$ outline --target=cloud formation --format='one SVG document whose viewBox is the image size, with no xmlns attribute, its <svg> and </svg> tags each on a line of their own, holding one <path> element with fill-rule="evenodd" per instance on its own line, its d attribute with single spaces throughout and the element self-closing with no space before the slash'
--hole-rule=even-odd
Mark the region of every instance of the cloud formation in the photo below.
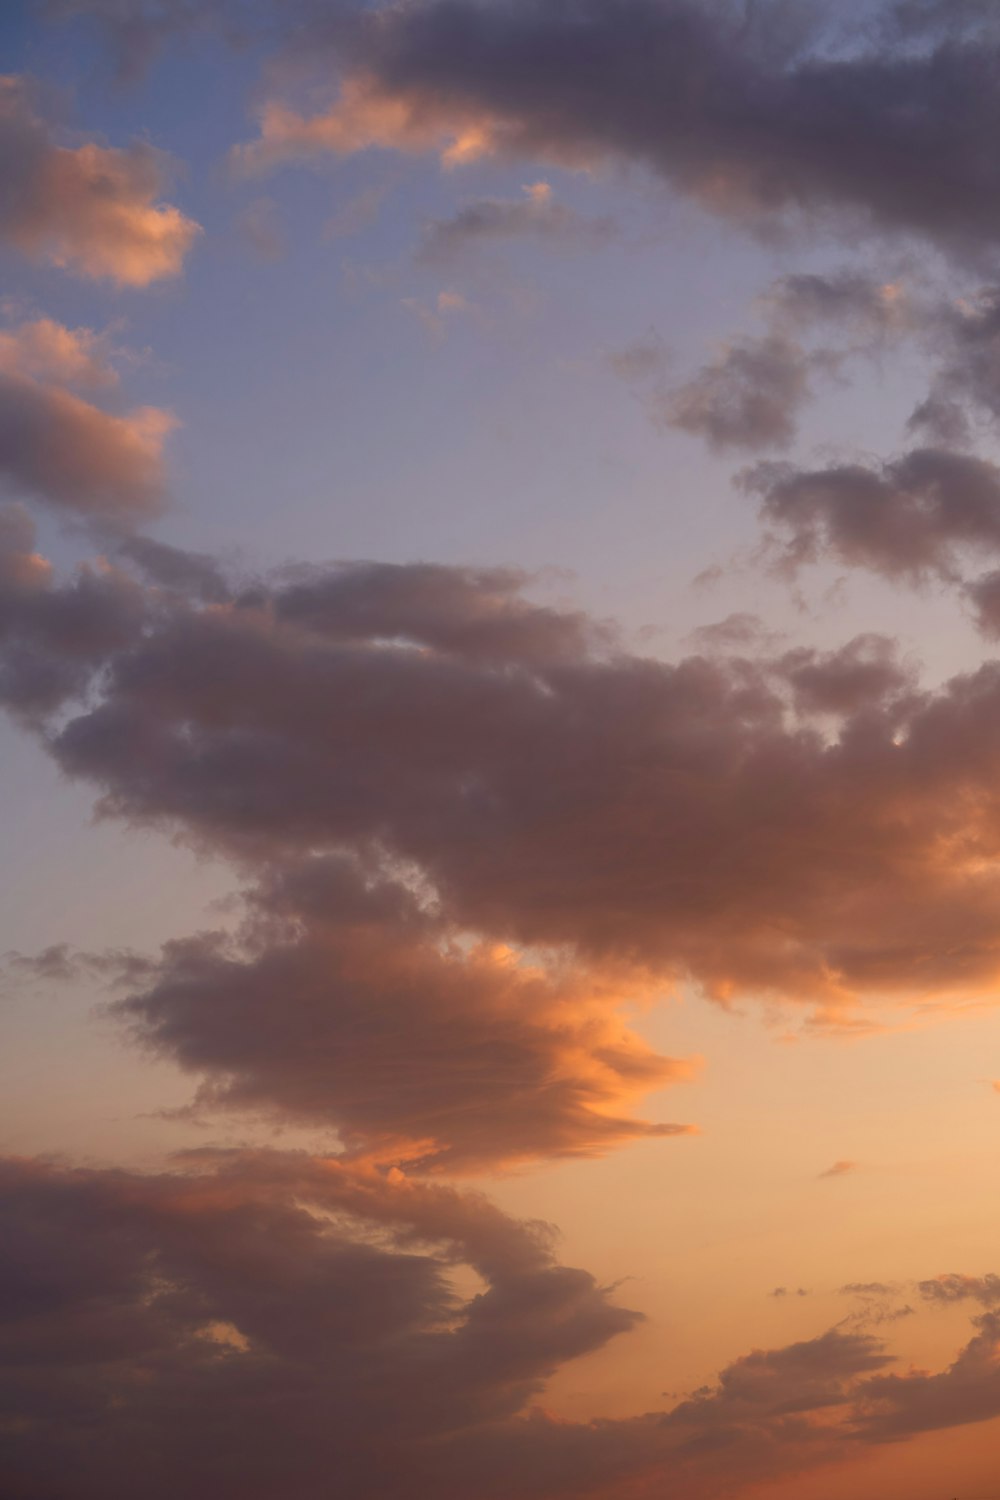
<svg viewBox="0 0 1000 1500">
<path fill-rule="evenodd" d="M 703 438 L 714 451 L 726 452 L 788 447 L 795 436 L 796 419 L 809 397 L 809 361 L 798 344 L 775 335 L 735 343 L 688 381 L 674 389 L 657 410 L 664 424 Z"/>
<path fill-rule="evenodd" d="M 556 1263 L 545 1227 L 511 1221 L 481 1198 L 346 1169 L 335 1161 L 265 1156 L 210 1161 L 200 1170 L 146 1176 L 10 1160 L 0 1163 L 0 1394 L 5 1420 L 4 1492 L 14 1500 L 54 1490 L 75 1500 L 239 1494 L 246 1497 L 319 1496 L 334 1471 L 359 1495 L 389 1489 L 393 1494 L 462 1493 L 449 1477 L 447 1450 L 454 1436 L 505 1423 L 521 1411 L 557 1367 L 603 1345 L 638 1321 L 587 1274 Z M 451 1282 L 454 1265 L 468 1265 L 483 1289 L 462 1297 Z"/>
<path fill-rule="evenodd" d="M 121 150 L 88 142 L 72 147 L 62 146 L 39 112 L 30 84 L 19 76 L 0 77 L 0 173 L 4 183 L 0 196 L 0 239 L 26 255 L 95 279 L 107 279 L 121 286 L 144 287 L 157 280 L 178 275 L 199 228 L 175 206 L 160 201 L 168 179 L 167 158 L 143 142 Z"/>
<path fill-rule="evenodd" d="M 911 233 L 963 250 L 990 245 L 999 228 L 997 168 L 977 144 L 997 133 L 994 40 L 987 27 L 948 29 L 948 7 L 924 25 L 925 45 L 902 48 L 891 35 L 838 53 L 828 33 L 838 20 L 832 8 L 696 4 L 691 0 L 580 0 L 554 8 L 538 0 L 511 0 L 490 7 L 471 0 L 425 0 L 420 5 L 337 11 L 297 34 L 297 58 L 318 57 L 324 47 L 341 82 L 330 108 L 306 115 L 276 94 L 262 109 L 259 138 L 238 153 L 244 170 L 264 170 L 288 161 L 379 146 L 408 151 L 437 151 L 449 166 L 487 154 L 585 167 L 613 158 L 642 163 L 703 207 L 755 229 L 786 220 L 825 219 L 832 211 L 850 224 Z"/>
<path fill-rule="evenodd" d="M 64 643 L 51 622 L 81 594 L 82 582 L 57 583 L 21 534 L 9 541 L 4 599 L 4 696 L 21 713 L 60 709 L 46 743 L 61 769 L 98 787 L 104 813 L 160 825 L 263 872 L 279 872 L 310 854 L 352 854 L 371 882 L 410 883 L 447 936 L 532 951 L 551 977 L 583 964 L 611 977 L 620 1000 L 689 978 L 717 999 L 756 995 L 807 1003 L 830 1022 L 857 1001 L 984 994 L 997 983 L 1000 891 L 991 863 L 1000 825 L 995 786 L 995 726 L 1000 686 L 995 662 L 925 693 L 884 641 L 865 636 L 837 653 L 794 651 L 772 656 L 693 655 L 673 664 L 623 653 L 606 630 L 577 615 L 531 604 L 514 572 L 350 564 L 244 589 L 227 603 L 204 603 L 203 563 L 192 565 L 195 598 L 182 593 L 183 564 L 175 556 L 173 584 L 139 591 L 113 568 L 93 575 L 95 629 Z M 95 622 L 135 608 L 140 623 L 105 640 Z"/>
<path fill-rule="evenodd" d="M 43 501 L 58 510 L 98 522 L 128 525 L 156 514 L 162 506 L 164 485 L 163 444 L 176 422 L 168 411 L 146 406 L 121 415 L 102 409 L 77 391 L 114 387 L 118 378 L 101 340 L 89 330 L 71 330 L 47 318 L 0 331 L 0 485 L 9 495 Z"/>
<path fill-rule="evenodd" d="M 203 1110 L 231 1109 L 332 1128 L 350 1153 L 406 1164 L 416 1171 L 470 1172 L 532 1159 L 600 1154 L 631 1139 L 684 1133 L 681 1125 L 644 1123 L 627 1113 L 635 1098 L 691 1075 L 691 1067 L 656 1054 L 628 1028 L 618 1013 L 624 981 L 601 973 L 546 970 L 494 945 L 471 946 L 400 883 L 372 877 L 343 857 L 306 859 L 283 869 L 250 895 L 250 914 L 237 941 L 212 933 L 169 944 L 138 990 L 113 1008 L 141 1042 L 204 1079 L 196 1103 Z"/>
<path fill-rule="evenodd" d="M 841 464 L 811 471 L 783 465 L 761 464 L 741 476 L 746 491 L 759 499 L 761 519 L 781 547 L 780 561 L 788 570 L 827 559 L 913 583 L 933 576 L 952 582 L 962 579 L 970 560 L 986 558 L 1000 549 L 1000 469 L 990 461 L 947 449 L 921 448 L 884 463 Z"/>
<path fill-rule="evenodd" d="M 835 1330 L 782 1348 L 750 1351 L 722 1370 L 717 1383 L 666 1409 L 627 1419 L 577 1422 L 549 1417 L 536 1402 L 556 1370 L 631 1330 L 639 1320 L 586 1272 L 558 1264 L 548 1226 L 511 1220 L 481 1196 L 334 1159 L 268 1152 L 203 1153 L 164 1173 L 142 1174 L 7 1158 L 0 1163 L 0 1399 L 5 1423 L 3 1490 L 14 1500 L 56 1492 L 70 1500 L 116 1500 L 238 1494 L 246 1500 L 318 1500 L 334 1471 L 353 1493 L 491 1500 L 621 1494 L 656 1495 L 667 1481 L 696 1500 L 845 1458 L 863 1443 L 989 1418 L 997 1409 L 996 1332 L 987 1313 L 953 1366 L 940 1373 L 891 1374 L 892 1354 L 872 1335 Z"/>
</svg>

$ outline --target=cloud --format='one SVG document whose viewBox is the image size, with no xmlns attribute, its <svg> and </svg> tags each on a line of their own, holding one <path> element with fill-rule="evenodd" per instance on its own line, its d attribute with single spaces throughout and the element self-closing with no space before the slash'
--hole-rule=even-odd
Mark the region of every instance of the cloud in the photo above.
<svg viewBox="0 0 1000 1500">
<path fill-rule="evenodd" d="M 157 280 L 178 275 L 199 228 L 176 207 L 158 201 L 167 183 L 167 158 L 144 143 L 124 149 L 105 147 L 89 142 L 73 147 L 61 146 L 39 112 L 29 83 L 20 77 L 0 77 L 0 160 L 5 184 L 0 197 L 0 239 L 33 259 L 42 260 L 92 279 L 107 279 L 121 286 L 144 287 Z"/>
<path fill-rule="evenodd" d="M 44 501 L 59 510 L 101 522 L 127 525 L 156 514 L 162 506 L 164 485 L 163 444 L 176 422 L 167 410 L 146 406 L 121 415 L 103 410 L 71 388 L 114 387 L 118 378 L 101 340 L 89 330 L 70 330 L 46 318 L 0 331 L 0 485 L 11 495 Z"/>
<path fill-rule="evenodd" d="M 221 603 L 232 598 L 232 591 L 219 564 L 210 555 L 177 548 L 144 535 L 132 535 L 119 542 L 119 553 L 133 564 L 156 586 L 207 603 Z"/>
<path fill-rule="evenodd" d="M 71 386 L 100 388 L 116 386 L 120 377 L 112 364 L 106 338 L 85 327 L 72 330 L 48 318 L 38 318 L 7 329 L 0 329 L 0 370 L 17 372 L 42 381 Z"/>
<path fill-rule="evenodd" d="M 589 219 L 555 198 L 551 186 L 544 181 L 524 186 L 522 199 L 484 198 L 464 204 L 449 218 L 430 221 L 425 228 L 418 258 L 429 263 L 454 258 L 472 249 L 497 241 L 526 237 L 563 245 L 604 242 L 614 233 L 614 226 L 610 219 Z"/>
<path fill-rule="evenodd" d="M 299 861 L 250 895 L 250 913 L 237 943 L 215 934 L 169 944 L 139 991 L 113 1008 L 143 1044 L 204 1078 L 197 1101 L 202 1110 L 232 1109 L 333 1128 L 349 1151 L 423 1170 L 465 1172 L 537 1158 L 598 1155 L 631 1139 L 683 1133 L 683 1126 L 647 1124 L 625 1113 L 635 1097 L 690 1076 L 690 1066 L 659 1056 L 630 1031 L 616 1012 L 627 991 L 621 978 L 585 972 L 547 972 L 504 949 L 466 945 L 400 884 L 371 878 L 342 857 Z"/>
<path fill-rule="evenodd" d="M 719 1000 L 756 995 L 809 1005 L 822 1025 L 848 1020 L 851 1005 L 993 994 L 1000 965 L 996 936 L 1000 893 L 992 862 L 1000 832 L 994 770 L 1000 679 L 996 662 L 926 692 L 879 638 L 864 637 L 837 652 L 688 656 L 673 664 L 627 654 L 602 624 L 529 601 L 516 571 L 360 564 L 310 570 L 297 579 L 267 580 L 206 606 L 202 576 L 144 592 L 113 568 L 87 574 L 95 625 L 64 641 L 52 621 L 81 604 L 81 581 L 57 582 L 24 537 L 10 539 L 3 596 L 3 692 L 18 712 L 60 711 L 45 743 L 63 771 L 97 786 L 103 813 L 163 827 L 263 874 L 313 855 L 351 854 L 374 882 L 414 881 L 437 921 L 466 945 L 510 945 L 556 976 L 581 966 L 616 978 L 616 1002 L 688 979 Z M 96 624 L 133 609 L 132 624 L 104 639 Z"/>
<path fill-rule="evenodd" d="M 952 299 L 927 309 L 924 316 L 925 342 L 937 367 L 927 398 L 917 407 L 910 420 L 910 427 L 961 445 L 968 442 L 977 422 L 995 430 L 1000 417 L 1000 288 L 993 284 L 981 287 L 971 296 Z"/>
<path fill-rule="evenodd" d="M 846 1400 L 847 1384 L 852 1378 L 883 1368 L 890 1361 L 878 1341 L 866 1335 L 845 1334 L 832 1330 L 819 1337 L 774 1350 L 755 1351 L 733 1362 L 721 1373 L 718 1387 L 679 1406 L 669 1415 L 671 1423 L 702 1427 L 727 1426 L 748 1417 L 779 1416 L 817 1411 L 841 1405 Z"/>
<path fill-rule="evenodd" d="M 110 651 L 128 648 L 145 618 L 146 601 L 133 579 L 102 562 L 79 568 L 69 585 L 54 589 L 51 568 L 34 549 L 34 526 L 27 512 L 17 505 L 0 510 L 0 700 L 9 711 L 32 720 L 53 710 L 69 696 L 83 691 Z"/>
<path fill-rule="evenodd" d="M 996 1407 L 995 1333 L 986 1314 L 957 1362 L 941 1373 L 891 1374 L 892 1353 L 872 1335 L 834 1330 L 781 1348 L 749 1351 L 730 1362 L 714 1383 L 668 1409 L 629 1418 L 578 1422 L 548 1415 L 537 1403 L 552 1375 L 635 1327 L 639 1320 L 585 1271 L 558 1263 L 548 1226 L 511 1219 L 479 1195 L 342 1160 L 294 1153 L 204 1151 L 180 1159 L 173 1170 L 149 1174 L 7 1158 L 0 1162 L 0 1393 L 5 1415 L 4 1483 L 13 1500 L 50 1492 L 74 1500 L 172 1500 L 177 1494 L 238 1494 L 246 1500 L 321 1495 L 334 1471 L 359 1495 L 545 1500 L 581 1495 L 660 1494 L 665 1483 L 698 1500 L 846 1459 L 863 1443 L 989 1418 Z"/>
<path fill-rule="evenodd" d="M 942 449 L 922 448 L 885 463 L 835 465 L 813 471 L 775 464 L 761 464 L 745 472 L 741 482 L 747 492 L 759 498 L 761 519 L 782 548 L 781 563 L 791 569 L 828 559 L 913 583 L 932 576 L 952 581 L 960 578 L 966 559 L 987 556 L 1000 550 L 1000 468 L 986 460 Z"/>
<path fill-rule="evenodd" d="M 900 1374 L 879 1374 L 862 1383 L 858 1392 L 859 1434 L 869 1441 L 886 1441 L 936 1430 L 990 1420 L 1000 1415 L 1000 1315 L 988 1312 L 973 1320 L 977 1331 L 948 1370 L 933 1374 L 921 1371 Z"/>
<path fill-rule="evenodd" d="M 787 447 L 794 438 L 796 417 L 809 398 L 809 362 L 798 344 L 770 335 L 761 339 L 747 339 L 730 347 L 686 383 L 676 387 L 656 409 L 664 424 L 703 438 L 713 450 L 725 452 Z"/>
<path fill-rule="evenodd" d="M 821 1179 L 833 1179 L 852 1174 L 859 1169 L 859 1163 L 849 1160 L 838 1160 L 831 1166 L 819 1174 Z"/>
<path fill-rule="evenodd" d="M 791 688 L 798 708 L 807 715 L 827 714 L 845 716 L 864 711 L 871 702 L 887 702 L 916 690 L 915 671 L 899 659 L 896 643 L 888 638 L 866 633 L 833 652 L 822 653 L 810 648 L 794 648 L 780 658 L 781 669 Z"/>
<path fill-rule="evenodd" d="M 939 36 L 952 37 L 969 33 L 978 36 L 995 31 L 998 18 L 991 0 L 897 0 L 896 4 L 889 6 L 885 20 L 886 34 L 904 37 Z"/>
<path fill-rule="evenodd" d="M 615 159 L 641 163 L 709 210 L 756 229 L 787 221 L 826 220 L 832 212 L 850 226 L 902 231 L 965 250 L 989 246 L 997 235 L 997 168 L 977 145 L 997 133 L 998 107 L 993 83 L 995 42 L 990 35 L 927 31 L 927 45 L 914 49 L 883 38 L 845 51 L 829 44 L 827 23 L 838 23 L 830 7 L 701 5 L 688 0 L 575 0 L 556 9 L 537 0 L 483 7 L 468 0 L 427 0 L 420 5 L 339 11 L 301 31 L 293 47 L 298 63 L 327 54 L 340 89 L 330 106 L 308 116 L 276 94 L 262 108 L 259 138 L 241 149 L 238 159 L 244 170 L 266 170 L 284 162 L 372 147 L 438 153 L 447 166 L 488 155 L 581 167 Z"/>
<path fill-rule="evenodd" d="M 832 326 L 837 332 L 866 340 L 879 339 L 907 331 L 918 314 L 904 287 L 897 282 L 884 282 L 854 268 L 828 274 L 810 273 L 789 273 L 777 279 L 762 299 L 764 309 L 776 326 L 795 333 L 812 331 L 817 327 Z"/>
<path fill-rule="evenodd" d="M 1000 1305 L 1000 1276 L 990 1273 L 982 1277 L 975 1277 L 950 1273 L 917 1283 L 920 1293 L 927 1301 L 947 1304 L 970 1300 L 977 1301 L 985 1308 L 990 1309 Z"/>
<path fill-rule="evenodd" d="M 0 1385 L 5 1411 L 4 1491 L 14 1497 L 48 1490 L 78 1499 L 238 1492 L 246 1498 L 318 1494 L 332 1471 L 351 1476 L 352 1492 L 417 1496 L 448 1482 L 447 1450 L 455 1435 L 506 1422 L 528 1403 L 553 1371 L 634 1326 L 637 1316 L 617 1306 L 586 1272 L 557 1265 L 544 1229 L 509 1219 L 480 1198 L 346 1170 L 339 1163 L 264 1156 L 213 1161 L 183 1172 L 146 1176 L 8 1160 L 0 1165 Z M 451 1284 L 456 1263 L 474 1270 L 483 1288 L 462 1297 Z"/>
</svg>

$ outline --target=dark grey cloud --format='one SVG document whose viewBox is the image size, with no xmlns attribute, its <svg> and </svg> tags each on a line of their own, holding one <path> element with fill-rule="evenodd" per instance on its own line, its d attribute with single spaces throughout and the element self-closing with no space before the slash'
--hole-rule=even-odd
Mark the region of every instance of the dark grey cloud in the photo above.
<svg viewBox="0 0 1000 1500">
<path fill-rule="evenodd" d="M 995 40 L 982 32 L 925 30 L 925 44 L 915 48 L 876 38 L 834 51 L 827 30 L 838 25 L 835 7 L 697 4 L 692 0 L 575 0 L 557 7 L 535 0 L 486 5 L 470 0 L 427 0 L 418 5 L 336 13 L 299 34 L 299 57 L 326 49 L 346 86 L 327 114 L 307 119 L 276 111 L 264 115 L 262 138 L 244 152 L 244 163 L 262 166 L 327 149 L 352 150 L 372 143 L 412 149 L 452 148 L 460 159 L 478 151 L 579 166 L 611 157 L 643 163 L 705 207 L 754 228 L 840 213 L 842 223 L 910 233 L 952 248 L 990 250 L 1000 227 L 998 170 L 982 144 L 995 136 L 1000 117 L 995 84 Z"/>
</svg>

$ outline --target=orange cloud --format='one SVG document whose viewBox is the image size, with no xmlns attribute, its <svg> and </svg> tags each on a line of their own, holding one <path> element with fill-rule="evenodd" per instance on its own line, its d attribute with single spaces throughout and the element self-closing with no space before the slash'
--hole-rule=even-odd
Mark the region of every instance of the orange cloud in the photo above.
<svg viewBox="0 0 1000 1500">
<path fill-rule="evenodd" d="M 755 1485 L 827 1467 L 887 1441 L 989 1420 L 1000 1413 L 997 1315 L 977 1315 L 970 1341 L 944 1370 L 892 1372 L 893 1354 L 879 1337 L 839 1328 L 782 1347 L 751 1350 L 732 1359 L 714 1382 L 668 1408 L 624 1418 L 578 1422 L 548 1414 L 538 1403 L 555 1372 L 628 1333 L 640 1320 L 584 1270 L 558 1263 L 549 1226 L 512 1219 L 482 1196 L 347 1162 L 292 1152 L 192 1152 L 173 1171 L 147 1174 L 0 1159 L 0 1389 L 4 1395 L 6 1492 L 168 1500 L 179 1494 L 238 1494 L 245 1500 L 320 1493 L 332 1470 L 350 1474 L 353 1494 L 448 1500 L 567 1500 L 568 1496 L 653 1497 L 668 1489 L 690 1500 L 752 1492 Z"/>
<path fill-rule="evenodd" d="M 140 143 L 123 150 L 88 142 L 75 147 L 61 146 L 35 108 L 30 87 L 22 77 L 0 77 L 0 164 L 10 185 L 0 206 L 0 237 L 25 254 L 91 278 L 110 280 L 122 286 L 144 287 L 154 281 L 179 274 L 200 227 L 176 207 L 159 201 L 166 181 L 166 158 L 149 146 Z"/>
<path fill-rule="evenodd" d="M 196 1102 L 201 1110 L 239 1110 L 332 1127 L 351 1153 L 427 1171 L 476 1171 L 538 1158 L 599 1155 L 632 1139 L 683 1134 L 686 1126 L 648 1123 L 630 1116 L 630 1106 L 647 1093 L 692 1076 L 692 1065 L 655 1054 L 622 1020 L 618 1008 L 642 986 L 634 977 L 529 963 L 510 948 L 467 941 L 425 911 L 398 884 L 377 880 L 341 858 L 290 865 L 250 896 L 251 914 L 238 944 L 210 936 L 168 945 L 142 989 L 114 1008 L 142 1042 L 205 1078 Z"/>
<path fill-rule="evenodd" d="M 306 161 L 328 154 L 350 154 L 373 146 L 416 153 L 437 150 L 445 166 L 461 165 L 493 150 L 491 126 L 474 110 L 464 112 L 444 104 L 437 108 L 428 98 L 412 99 L 384 87 L 375 77 L 362 75 L 346 78 L 336 102 L 329 109 L 307 117 L 275 98 L 266 102 L 260 114 L 258 140 L 234 148 L 233 159 L 237 171 L 251 176 L 291 162 Z"/>
<path fill-rule="evenodd" d="M 117 385 L 119 376 L 109 359 L 106 339 L 85 328 L 72 330 L 48 318 L 39 318 L 9 329 L 0 330 L 0 369 L 63 385 L 89 387 L 103 387 Z"/>
<path fill-rule="evenodd" d="M 859 1168 L 859 1164 L 851 1160 L 839 1160 L 820 1174 L 821 1179 L 827 1179 L 838 1178 L 856 1172 Z"/>
<path fill-rule="evenodd" d="M 124 415 L 107 412 L 68 387 L 114 386 L 118 378 L 101 339 L 89 330 L 71 330 L 46 318 L 0 332 L 0 483 L 17 496 L 31 497 L 96 520 L 127 523 L 160 510 L 164 482 L 163 449 L 165 439 L 176 424 L 170 412 L 142 406 Z"/>
</svg>

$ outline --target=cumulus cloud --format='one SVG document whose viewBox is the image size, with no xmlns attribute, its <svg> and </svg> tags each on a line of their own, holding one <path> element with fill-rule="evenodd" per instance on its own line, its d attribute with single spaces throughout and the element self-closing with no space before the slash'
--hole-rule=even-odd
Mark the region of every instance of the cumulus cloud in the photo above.
<svg viewBox="0 0 1000 1500">
<path fill-rule="evenodd" d="M 750 452 L 789 448 L 797 434 L 799 419 L 825 379 L 840 378 L 851 360 L 878 358 L 888 343 L 926 331 L 932 319 L 932 306 L 893 283 L 882 283 L 862 272 L 848 270 L 826 274 L 791 274 L 778 278 L 756 302 L 755 311 L 764 332 L 733 338 L 695 374 L 670 388 L 663 379 L 663 351 L 655 341 L 645 340 L 610 357 L 611 368 L 638 391 L 655 423 L 697 435 L 715 452 Z"/>
<path fill-rule="evenodd" d="M 808 1003 L 831 1024 L 855 1001 L 993 993 L 1000 964 L 996 935 L 1000 893 L 992 862 L 1000 831 L 995 772 L 1000 676 L 995 662 L 925 693 L 885 643 L 867 636 L 836 653 L 689 656 L 673 664 L 626 654 L 607 631 L 576 615 L 531 604 L 514 572 L 350 564 L 256 585 L 219 604 L 185 596 L 178 582 L 134 596 L 113 569 L 95 576 L 95 615 L 136 607 L 141 623 L 92 647 L 83 628 L 67 647 L 51 622 L 82 587 L 56 581 L 25 539 L 11 538 L 7 555 L 11 582 L 3 593 L 5 696 L 20 712 L 60 708 L 47 745 L 61 769 L 98 787 L 104 813 L 162 826 L 266 873 L 313 855 L 352 854 L 374 881 L 412 882 L 445 936 L 529 950 L 551 979 L 582 964 L 613 979 L 619 1001 L 688 978 L 721 1001 L 742 993 Z M 496 998 L 495 976 L 480 992 L 488 1009 Z"/>
<path fill-rule="evenodd" d="M 918 234 L 962 249 L 990 245 L 998 230 L 996 168 L 977 144 L 997 133 L 994 38 L 984 32 L 925 28 L 926 45 L 912 49 L 884 37 L 844 53 L 824 44 L 832 7 L 699 5 L 690 0 L 576 0 L 556 8 L 534 0 L 484 6 L 469 0 L 429 0 L 413 6 L 338 11 L 298 34 L 298 57 L 328 55 L 340 89 L 329 108 L 306 115 L 277 94 L 262 109 L 259 137 L 238 154 L 244 170 L 262 170 L 292 160 L 377 147 L 437 153 L 450 165 L 490 154 L 580 166 L 616 159 L 641 162 L 708 209 L 755 228 L 786 219 L 843 214 L 849 223 Z"/>
<path fill-rule="evenodd" d="M 77 391 L 116 385 L 117 376 L 103 341 L 90 330 L 71 330 L 45 318 L 0 331 L 0 486 L 15 496 L 41 500 L 62 511 L 95 521 L 125 524 L 156 514 L 162 504 L 164 483 L 163 444 L 175 423 L 169 411 L 144 406 L 122 415 L 102 409 Z"/>
<path fill-rule="evenodd" d="M 205 1078 L 197 1102 L 204 1109 L 234 1108 L 334 1128 L 348 1150 L 425 1170 L 470 1171 L 534 1158 L 595 1155 L 633 1138 L 684 1133 L 681 1125 L 650 1125 L 622 1113 L 636 1097 L 690 1075 L 690 1067 L 655 1054 L 616 1015 L 621 989 L 610 976 L 585 972 L 548 973 L 502 948 L 465 944 L 398 883 L 365 881 L 362 871 L 342 858 L 310 859 L 283 870 L 251 896 L 251 914 L 237 942 L 213 934 L 170 944 L 141 990 L 114 1007 L 140 1041 Z"/>
<path fill-rule="evenodd" d="M 780 669 L 791 687 L 797 707 L 806 715 L 830 714 L 845 717 L 861 711 L 871 702 L 890 702 L 916 690 L 916 678 L 912 667 L 900 659 L 895 641 L 882 636 L 868 634 L 857 637 L 839 650 L 824 653 L 808 648 L 794 648 L 780 658 Z"/>
<path fill-rule="evenodd" d="M 990 461 L 944 449 L 922 448 L 885 463 L 842 464 L 816 470 L 801 470 L 785 465 L 761 464 L 741 476 L 745 490 L 759 498 L 761 518 L 782 547 L 781 562 L 790 569 L 827 559 L 912 582 L 933 576 L 951 581 L 961 578 L 968 559 L 995 554 L 1000 546 L 1000 469 Z"/>
<path fill-rule="evenodd" d="M 0 196 L 0 238 L 24 254 L 95 279 L 106 279 L 123 286 L 143 287 L 161 279 L 178 275 L 199 228 L 175 206 L 160 201 L 168 179 L 167 158 L 145 143 L 120 149 L 88 142 L 72 147 L 61 145 L 38 109 L 30 86 L 22 77 L 0 77 L 0 165 L 4 184 Z"/>
<path fill-rule="evenodd" d="M 797 344 L 783 338 L 772 336 L 735 343 L 687 382 L 673 390 L 659 409 L 663 423 L 703 438 L 711 448 L 721 452 L 784 448 L 794 439 L 797 416 L 808 399 L 810 362 Z"/>
<path fill-rule="evenodd" d="M 0 368 L 8 372 L 17 372 L 46 382 L 81 387 L 107 387 L 117 385 L 119 377 L 112 361 L 107 339 L 86 328 L 70 329 L 44 316 L 0 331 Z"/>
</svg>

